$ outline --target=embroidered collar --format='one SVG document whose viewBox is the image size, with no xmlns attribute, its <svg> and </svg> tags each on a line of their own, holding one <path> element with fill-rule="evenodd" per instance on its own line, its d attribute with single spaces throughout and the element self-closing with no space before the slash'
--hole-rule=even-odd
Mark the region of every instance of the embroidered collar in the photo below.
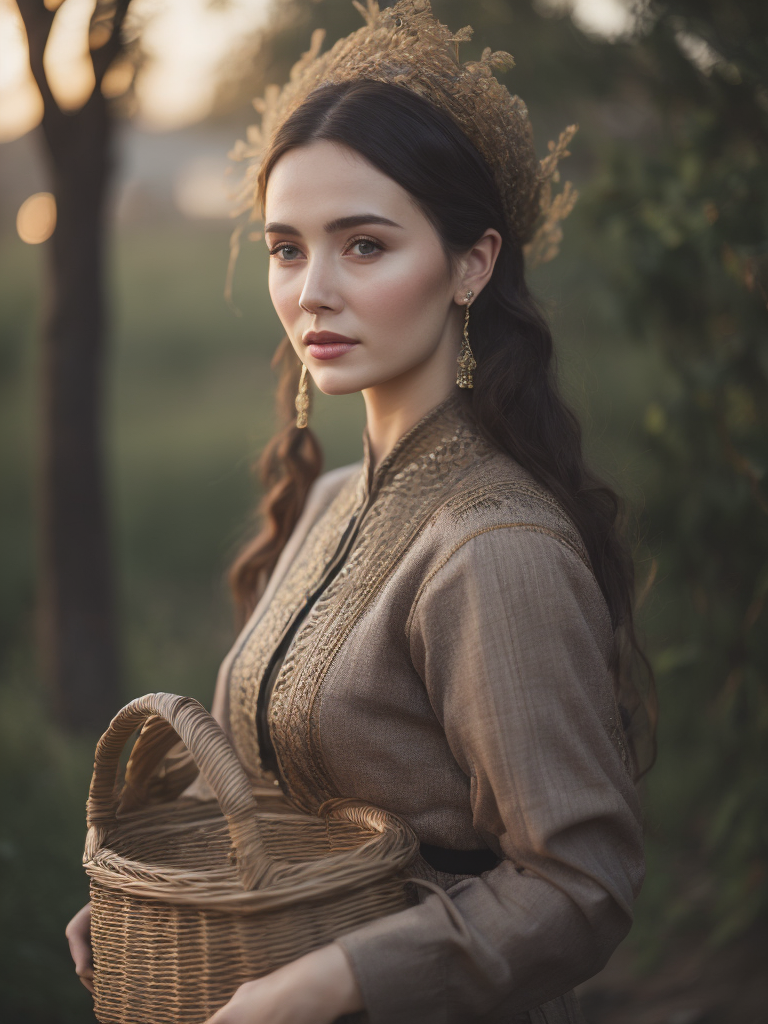
<svg viewBox="0 0 768 1024">
<path fill-rule="evenodd" d="M 429 457 L 442 440 L 447 440 L 459 425 L 467 422 L 463 396 L 453 394 L 430 410 L 412 427 L 404 433 L 374 471 L 372 464 L 373 460 L 367 426 L 363 430 L 363 455 L 362 478 L 365 497 L 380 490 L 385 483 L 395 478 L 398 472 L 421 457 Z"/>
</svg>

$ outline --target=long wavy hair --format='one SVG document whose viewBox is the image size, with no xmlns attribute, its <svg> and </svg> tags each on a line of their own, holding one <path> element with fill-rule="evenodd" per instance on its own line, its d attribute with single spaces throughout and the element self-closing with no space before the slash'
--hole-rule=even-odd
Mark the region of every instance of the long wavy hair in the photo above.
<svg viewBox="0 0 768 1024">
<path fill-rule="evenodd" d="M 580 423 L 558 393 L 552 338 L 548 324 L 525 283 L 522 241 L 511 234 L 494 179 L 482 156 L 449 117 L 418 95 L 399 87 L 365 80 L 318 88 L 281 126 L 260 168 L 257 200 L 263 204 L 270 172 L 286 151 L 321 140 L 350 147 L 406 190 L 433 225 L 451 262 L 467 252 L 490 226 L 500 232 L 503 242 L 491 279 L 472 305 L 472 344 L 477 363 L 474 389 L 463 393 L 478 429 L 494 445 L 511 456 L 554 494 L 582 536 L 616 633 L 613 673 L 625 731 L 632 747 L 637 778 L 647 771 L 655 759 L 656 693 L 651 669 L 638 644 L 633 622 L 634 568 L 630 549 L 623 535 L 622 506 L 617 494 L 585 464 Z M 287 339 L 283 340 L 272 364 L 281 371 L 276 399 L 281 427 L 266 447 L 258 465 L 265 494 L 260 506 L 263 528 L 242 548 L 230 570 L 230 582 L 238 612 L 245 618 L 253 609 L 304 506 L 309 488 L 322 469 L 322 451 L 310 428 L 296 429 L 293 403 L 301 365 Z"/>
</svg>

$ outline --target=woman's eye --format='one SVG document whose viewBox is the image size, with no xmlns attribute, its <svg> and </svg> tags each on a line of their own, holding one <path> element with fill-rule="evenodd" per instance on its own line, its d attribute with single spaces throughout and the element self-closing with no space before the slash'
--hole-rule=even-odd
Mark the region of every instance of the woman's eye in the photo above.
<svg viewBox="0 0 768 1024">
<path fill-rule="evenodd" d="M 301 255 L 300 250 L 295 246 L 287 244 L 284 244 L 277 246 L 271 251 L 270 255 L 279 257 L 280 261 L 288 262 L 293 261 Z"/>
<path fill-rule="evenodd" d="M 370 239 L 359 239 L 352 243 L 348 251 L 355 255 L 366 256 L 372 255 L 381 250 L 381 246 L 377 243 Z"/>
</svg>

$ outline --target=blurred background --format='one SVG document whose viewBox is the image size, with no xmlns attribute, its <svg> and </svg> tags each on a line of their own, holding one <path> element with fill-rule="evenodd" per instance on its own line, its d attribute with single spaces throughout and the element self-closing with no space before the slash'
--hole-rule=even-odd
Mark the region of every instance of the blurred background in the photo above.
<svg viewBox="0 0 768 1024">
<path fill-rule="evenodd" d="M 282 334 L 266 293 L 266 247 L 243 237 L 230 304 L 223 298 L 232 227 L 228 151 L 255 118 L 250 100 L 270 82 L 282 83 L 317 26 L 328 28 L 326 46 L 361 23 L 348 0 L 0 0 L 0 794 L 0 1011 L 7 1022 L 66 1024 L 93 1020 L 89 996 L 74 977 L 62 930 L 88 896 L 81 858 L 93 747 L 110 714 L 133 697 L 155 690 L 190 694 L 209 704 L 217 667 L 235 635 L 224 570 L 252 527 L 258 490 L 249 470 L 273 427 L 271 355 Z M 517 64 L 503 79 L 528 104 L 540 155 L 566 124 L 581 125 L 562 171 L 581 191 L 558 258 L 531 274 L 532 285 L 554 324 L 563 388 L 581 417 L 591 458 L 628 500 L 628 527 L 636 545 L 640 624 L 657 678 L 660 706 L 659 759 L 643 783 L 649 869 L 632 932 L 602 973 L 580 989 L 589 1024 L 759 1024 L 768 1014 L 768 627 L 768 6 L 761 0 L 432 0 L 436 15 L 452 28 L 475 27 L 464 60 L 488 45 L 512 52 Z M 330 468 L 360 458 L 363 403 L 354 397 L 317 400 L 313 415 Z"/>
</svg>

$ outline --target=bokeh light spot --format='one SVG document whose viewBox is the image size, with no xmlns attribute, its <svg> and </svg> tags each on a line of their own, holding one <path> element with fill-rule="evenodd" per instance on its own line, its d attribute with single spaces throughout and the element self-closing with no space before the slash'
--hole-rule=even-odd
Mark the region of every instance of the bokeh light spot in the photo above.
<svg viewBox="0 0 768 1024">
<path fill-rule="evenodd" d="M 56 204 L 54 196 L 50 193 L 42 192 L 28 197 L 22 204 L 17 214 L 16 224 L 19 237 L 28 244 L 39 244 L 47 240 L 52 235 L 56 225 Z"/>
<path fill-rule="evenodd" d="M 96 0 L 67 0 L 57 8 L 43 56 L 43 63 L 49 85 L 59 106 L 64 110 L 73 111 L 80 109 L 92 93 L 95 85 L 95 76 L 88 48 L 89 27 Z"/>
<path fill-rule="evenodd" d="M 102 94 L 108 99 L 113 99 L 123 95 L 132 84 L 135 71 L 133 64 L 127 60 L 114 62 L 107 71 L 101 83 Z"/>
</svg>

